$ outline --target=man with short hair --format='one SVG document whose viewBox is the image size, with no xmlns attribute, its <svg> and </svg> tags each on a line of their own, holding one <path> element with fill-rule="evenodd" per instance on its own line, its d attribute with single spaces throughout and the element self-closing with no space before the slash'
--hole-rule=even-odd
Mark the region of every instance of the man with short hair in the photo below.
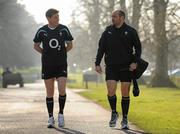
<svg viewBox="0 0 180 134">
<path fill-rule="evenodd" d="M 127 129 L 129 128 L 128 123 L 128 113 L 130 101 L 129 93 L 130 89 L 130 87 L 133 75 L 133 70 L 135 70 L 137 66 L 137 62 L 136 64 L 137 59 L 141 57 L 141 44 L 137 33 L 136 30 L 125 23 L 125 13 L 121 10 L 117 10 L 112 13 L 112 22 L 113 24 L 107 27 L 105 31 L 103 32 L 99 42 L 99 46 L 96 58 L 95 66 L 95 70 L 99 73 L 101 74 L 102 73 L 102 69 L 100 65 L 101 61 L 104 55 L 104 57 L 106 66 L 105 71 L 106 77 L 106 81 L 108 93 L 107 97 L 112 111 L 111 118 L 109 125 L 110 127 L 114 127 L 116 126 L 116 122 L 118 118 L 118 114 L 116 110 L 116 105 L 117 99 L 116 94 L 117 82 L 121 80 L 121 93 L 122 97 L 121 101 L 122 115 L 123 117 L 121 122 L 122 128 L 123 129 Z M 132 50 L 134 49 L 135 51 Z"/>
<path fill-rule="evenodd" d="M 66 26 L 61 24 L 59 24 L 59 11 L 55 9 L 48 9 L 46 13 L 46 17 L 48 21 L 48 24 L 43 26 L 37 32 L 33 40 L 34 42 L 34 49 L 41 54 L 42 58 L 42 79 L 44 79 L 46 90 L 47 95 L 46 99 L 46 103 L 49 116 L 48 124 L 48 128 L 53 128 L 55 123 L 53 114 L 54 100 L 53 98 L 54 94 L 54 86 L 55 80 L 57 80 L 59 93 L 59 100 L 58 98 L 59 103 L 58 124 L 59 127 L 63 127 L 65 125 L 64 121 L 64 117 L 63 113 L 66 100 L 66 91 L 67 69 L 67 52 L 71 50 L 73 45 L 72 42 L 73 38 L 70 32 Z M 42 42 L 42 47 L 40 46 L 41 44 Z"/>
</svg>

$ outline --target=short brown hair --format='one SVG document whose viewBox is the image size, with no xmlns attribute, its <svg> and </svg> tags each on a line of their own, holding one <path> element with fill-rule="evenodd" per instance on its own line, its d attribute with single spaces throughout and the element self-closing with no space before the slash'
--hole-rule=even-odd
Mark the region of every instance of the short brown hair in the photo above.
<svg viewBox="0 0 180 134">
<path fill-rule="evenodd" d="M 55 14 L 59 13 L 59 11 L 55 9 L 52 8 L 47 10 L 45 15 L 47 16 L 45 17 L 51 17 Z"/>
</svg>

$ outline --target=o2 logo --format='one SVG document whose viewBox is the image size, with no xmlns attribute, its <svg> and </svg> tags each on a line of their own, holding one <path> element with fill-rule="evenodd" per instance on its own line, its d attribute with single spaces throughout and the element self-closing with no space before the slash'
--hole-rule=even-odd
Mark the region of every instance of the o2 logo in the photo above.
<svg viewBox="0 0 180 134">
<path fill-rule="evenodd" d="M 49 41 L 49 46 L 52 48 L 58 48 L 58 50 L 61 50 L 61 46 L 59 44 L 58 40 L 54 38 Z"/>
</svg>

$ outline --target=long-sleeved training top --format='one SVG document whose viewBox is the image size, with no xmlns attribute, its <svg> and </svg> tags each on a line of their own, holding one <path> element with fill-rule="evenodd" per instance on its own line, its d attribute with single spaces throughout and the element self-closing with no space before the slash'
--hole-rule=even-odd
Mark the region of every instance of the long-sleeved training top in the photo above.
<svg viewBox="0 0 180 134">
<path fill-rule="evenodd" d="M 99 46 L 96 58 L 95 65 L 100 65 L 102 59 L 105 54 L 104 60 L 106 65 L 120 65 L 124 66 L 129 65 L 131 64 L 129 63 L 136 62 L 137 58 L 140 58 L 141 56 L 141 43 L 139 39 L 138 35 L 135 29 L 125 23 L 119 28 L 116 28 L 116 27 L 112 25 L 108 26 L 104 32 L 103 32 L 101 37 L 99 41 Z M 133 53 L 133 49 L 135 50 Z"/>
</svg>

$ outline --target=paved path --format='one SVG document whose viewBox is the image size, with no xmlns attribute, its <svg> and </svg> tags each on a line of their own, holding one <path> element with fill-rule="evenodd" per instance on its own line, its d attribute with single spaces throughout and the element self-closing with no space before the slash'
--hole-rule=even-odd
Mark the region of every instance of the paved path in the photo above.
<svg viewBox="0 0 180 134">
<path fill-rule="evenodd" d="M 109 128 L 108 123 L 110 116 L 110 112 L 104 109 L 100 106 L 96 104 L 91 101 L 84 98 L 79 95 L 71 90 L 67 91 L 68 96 L 66 105 L 65 110 L 65 118 L 66 124 L 65 128 L 61 129 L 56 126 L 54 129 L 49 129 L 46 127 L 47 123 L 47 113 L 45 105 L 45 92 L 44 88 L 43 83 L 36 83 L 32 84 L 26 84 L 24 88 L 20 88 L 12 86 L 5 89 L 0 89 L 0 134 L 143 134 L 142 130 L 138 129 L 130 123 L 131 130 L 126 131 L 120 130 L 120 123 L 118 123 L 116 128 Z M 55 104 L 54 115 L 57 122 L 58 105 L 57 98 L 57 91 L 56 89 Z"/>
</svg>

